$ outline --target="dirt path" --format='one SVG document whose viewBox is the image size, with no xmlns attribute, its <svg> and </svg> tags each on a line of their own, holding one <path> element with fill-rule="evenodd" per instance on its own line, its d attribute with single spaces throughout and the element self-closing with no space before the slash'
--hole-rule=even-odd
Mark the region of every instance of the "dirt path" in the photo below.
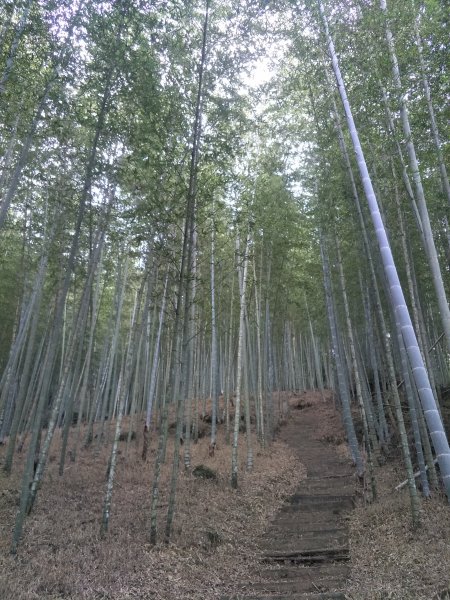
<svg viewBox="0 0 450 600">
<path fill-rule="evenodd" d="M 344 593 L 340 592 L 349 573 L 349 553 L 346 515 L 352 509 L 355 486 L 354 472 L 348 459 L 343 452 L 338 451 L 336 444 L 343 441 L 343 432 L 339 417 L 334 410 L 331 398 L 324 402 L 319 395 L 310 392 L 299 396 L 292 409 L 289 421 L 280 431 L 280 438 L 295 450 L 307 470 L 307 477 L 300 485 L 293 496 L 289 498 L 270 524 L 261 545 L 263 567 L 261 571 L 261 582 L 241 584 L 239 594 L 222 600 L 252 600 L 257 598 L 267 600 L 345 599 Z"/>
</svg>

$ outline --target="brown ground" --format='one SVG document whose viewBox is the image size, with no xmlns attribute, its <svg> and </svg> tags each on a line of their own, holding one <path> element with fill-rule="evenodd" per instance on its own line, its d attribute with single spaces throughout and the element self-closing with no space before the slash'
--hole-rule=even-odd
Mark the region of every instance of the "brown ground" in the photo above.
<svg viewBox="0 0 450 600">
<path fill-rule="evenodd" d="M 204 438 L 192 447 L 192 466 L 203 464 L 218 472 L 218 482 L 196 478 L 181 466 L 178 493 L 178 506 L 172 542 L 168 547 L 162 543 L 155 548 L 148 545 L 150 497 L 156 439 L 153 433 L 152 451 L 148 462 L 144 465 L 140 458 L 141 442 L 132 442 L 129 453 L 125 457 L 125 442 L 120 443 L 121 454 L 117 469 L 109 534 L 103 541 L 99 535 L 109 451 L 103 450 L 97 457 L 94 448 L 81 451 L 76 464 L 68 462 L 64 476 L 60 478 L 57 472 L 59 437 L 57 432 L 46 477 L 32 515 L 28 518 L 17 557 L 8 554 L 19 494 L 22 455 L 16 455 L 15 474 L 7 479 L 0 469 L 0 600 L 66 600 L 190 599 L 194 600 L 218 598 L 235 581 L 250 578 L 257 562 L 257 545 L 268 521 L 304 475 L 303 468 L 286 444 L 276 440 L 268 450 L 260 448 L 253 435 L 254 469 L 250 474 L 245 471 L 246 445 L 243 435 L 240 444 L 239 490 L 233 491 L 230 486 L 231 448 L 225 444 L 223 431 L 219 431 L 215 456 L 208 456 L 209 439 Z M 163 532 L 167 507 L 167 492 L 171 469 L 170 453 L 162 474 L 159 528 Z M 4 446 L 0 451 L 0 463 L 5 451 Z"/>
<path fill-rule="evenodd" d="M 433 498 L 422 501 L 421 527 L 416 531 L 412 530 L 410 512 L 409 495 L 406 487 L 396 492 L 395 486 L 404 480 L 405 474 L 402 464 L 397 460 L 379 469 L 377 475 L 379 500 L 371 505 L 365 505 L 362 501 L 352 513 L 350 523 L 350 548 L 352 576 L 346 591 L 349 600 L 428 600 L 440 598 L 450 598 L 450 507 L 442 494 L 435 494 Z M 448 596 L 443 590 L 448 590 Z"/>
<path fill-rule="evenodd" d="M 181 469 L 177 513 L 172 544 L 154 547 L 148 545 L 149 512 L 154 446 L 148 463 L 142 464 L 140 457 L 141 445 L 133 441 L 127 457 L 123 441 L 114 491 L 110 530 L 105 540 L 100 539 L 99 534 L 108 452 L 102 451 L 97 457 L 93 449 L 82 451 L 76 464 L 68 462 L 63 479 L 57 475 L 57 454 L 59 439 L 55 440 L 48 472 L 33 513 L 28 519 L 17 558 L 8 554 L 18 497 L 19 474 L 6 479 L 0 470 L 0 600 L 97 600 L 160 599 L 212 600 L 233 592 L 237 582 L 260 581 L 260 550 L 264 532 L 279 508 L 305 476 L 305 471 L 292 449 L 278 439 L 268 450 L 260 449 L 254 439 L 255 467 L 252 473 L 245 473 L 245 438 L 241 440 L 239 486 L 237 492 L 230 489 L 230 448 L 224 443 L 223 432 L 219 432 L 215 457 L 209 457 L 207 438 L 192 446 L 192 465 L 204 464 L 216 470 L 219 477 L 217 483 L 197 478 Z M 351 579 L 345 593 L 348 600 L 429 600 L 450 584 L 450 511 L 442 496 L 423 503 L 423 526 L 418 532 L 411 532 L 407 490 L 395 492 L 393 488 L 404 478 L 403 469 L 395 462 L 390 462 L 378 472 L 379 503 L 369 506 L 362 505 L 364 493 L 350 520 Z M 318 393 L 310 392 L 289 398 L 292 407 L 300 401 L 317 411 L 317 438 L 333 444 L 344 458 L 347 452 L 341 436 L 336 434 L 339 416 L 334 413 L 330 395 L 325 403 Z M 163 531 L 167 502 L 167 490 L 171 461 L 169 456 L 163 472 L 159 526 Z M 15 472 L 20 473 L 20 455 Z M 0 448 L 1 464 L 5 448 Z"/>
</svg>

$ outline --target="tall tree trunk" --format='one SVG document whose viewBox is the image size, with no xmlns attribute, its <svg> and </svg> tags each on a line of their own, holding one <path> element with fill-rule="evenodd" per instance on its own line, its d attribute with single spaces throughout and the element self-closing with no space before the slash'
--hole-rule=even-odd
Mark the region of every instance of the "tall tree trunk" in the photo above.
<svg viewBox="0 0 450 600">
<path fill-rule="evenodd" d="M 149 445 L 150 427 L 153 410 L 154 399 L 156 388 L 158 366 L 160 361 L 160 349 L 162 330 L 164 325 L 167 294 L 168 287 L 169 273 L 167 272 L 165 279 L 163 295 L 160 311 L 158 330 L 155 342 L 155 346 L 153 354 L 149 388 L 147 398 L 146 413 L 146 417 L 144 429 L 144 439 L 142 456 L 142 460 L 146 461 L 148 452 Z"/>
<path fill-rule="evenodd" d="M 398 318 L 416 384 L 434 446 L 436 450 L 441 473 L 447 495 L 450 502 L 450 448 L 439 412 L 437 408 L 425 366 L 421 356 L 419 347 L 405 300 L 390 246 L 382 219 L 353 117 L 332 39 L 329 30 L 322 2 L 318 0 L 318 4 L 322 19 L 329 53 L 338 88 L 344 108 L 349 129 L 363 186 L 368 203 L 380 250 L 387 281 L 391 294 L 391 301 Z"/>
<path fill-rule="evenodd" d="M 356 467 L 358 476 L 361 478 L 364 473 L 364 464 L 359 449 L 351 412 L 350 393 L 347 380 L 342 363 L 342 357 L 334 308 L 328 255 L 321 235 L 320 245 L 323 271 L 326 305 L 330 331 L 338 384 L 339 393 L 342 410 L 342 417 L 351 455 Z"/>
<path fill-rule="evenodd" d="M 174 328 L 175 338 L 170 378 L 173 382 L 170 386 L 177 409 L 177 425 L 172 474 L 165 532 L 166 542 L 170 537 L 175 508 L 177 476 L 178 476 L 180 435 L 182 426 L 181 415 L 183 404 L 181 395 L 185 389 L 185 379 L 179 384 L 175 379 L 175 368 L 181 367 L 181 376 L 186 378 L 190 365 L 189 345 L 187 339 L 189 315 L 189 304 L 191 290 L 186 272 L 191 266 L 193 246 L 198 163 L 201 137 L 202 112 L 204 93 L 204 78 L 207 55 L 207 43 L 210 0 L 206 0 L 202 34 L 201 56 L 198 71 L 198 81 L 193 128 L 185 222 L 184 228 L 177 305 Z M 164 441 L 160 436 L 157 455 L 155 462 L 155 472 L 152 493 L 150 537 L 150 543 L 155 545 L 157 537 L 157 510 L 159 494 L 160 463 L 164 454 Z M 181 327 L 182 294 L 184 293 L 184 327 Z M 167 409 L 165 406 L 165 417 Z"/>
<path fill-rule="evenodd" d="M 3 73 L 0 79 L 0 94 L 4 93 L 6 84 L 11 72 L 14 62 L 15 55 L 28 19 L 30 10 L 33 0 L 27 0 L 18 24 L 15 30 L 15 34 L 11 44 Z"/>
<path fill-rule="evenodd" d="M 236 387 L 234 427 L 233 431 L 232 454 L 231 481 L 231 486 L 236 489 L 238 486 L 238 444 L 240 421 L 241 387 L 244 345 L 245 327 L 246 287 L 247 289 L 248 255 L 250 237 L 248 233 L 244 248 L 242 285 L 240 289 L 240 318 L 239 323 L 238 346 L 236 372 Z"/>
<path fill-rule="evenodd" d="M 423 56 L 423 48 L 420 33 L 420 14 L 417 14 L 414 23 L 414 35 L 419 57 L 422 82 L 426 101 L 430 119 L 430 123 L 433 139 L 436 149 L 438 160 L 443 192 L 450 205 L 450 185 L 446 167 L 442 150 L 441 140 L 436 120 L 431 94 L 430 86 L 428 81 L 426 65 Z M 414 1 L 412 1 L 412 9 L 415 10 Z"/>
<path fill-rule="evenodd" d="M 395 49 L 394 39 L 388 23 L 386 0 L 380 0 L 380 6 L 386 20 L 385 34 L 392 66 L 394 83 L 399 95 L 400 114 L 410 166 L 416 191 L 417 201 L 424 235 L 425 249 L 429 262 L 436 295 L 448 349 L 450 352 L 450 309 L 447 300 L 430 221 L 426 203 L 418 161 L 412 135 L 406 99 L 403 93 L 399 67 Z"/>
<path fill-rule="evenodd" d="M 349 339 L 351 363 L 356 391 L 356 398 L 360 409 L 363 427 L 367 445 L 369 471 L 369 475 L 373 480 L 372 450 L 377 456 L 378 446 L 373 425 L 369 424 L 369 416 L 364 401 L 361 380 L 361 376 L 356 354 L 356 350 L 348 300 L 339 241 L 337 236 L 335 235 L 337 262 L 341 292 L 343 300 L 345 318 L 346 322 L 348 341 Z"/>
<path fill-rule="evenodd" d="M 256 349 L 257 383 L 256 396 L 257 400 L 256 404 L 259 418 L 259 440 L 263 447 L 265 446 L 266 442 L 264 411 L 263 386 L 262 358 L 261 339 L 261 306 L 260 299 L 261 297 L 258 289 L 255 264 L 256 258 L 254 258 L 253 263 L 254 288 L 255 298 L 256 333 Z"/>
<path fill-rule="evenodd" d="M 216 310 L 215 261 L 215 203 L 213 198 L 213 204 L 212 208 L 213 214 L 211 234 L 211 252 L 210 267 L 211 289 L 211 402 L 212 406 L 211 421 L 210 453 L 214 453 L 216 442 L 218 404 L 218 389 L 219 385 L 218 378 L 219 371 L 218 366 L 218 346 L 217 333 Z"/>
<path fill-rule="evenodd" d="M 188 340 L 189 347 L 188 351 L 191 357 L 191 367 L 187 375 L 188 380 L 186 384 L 187 395 L 186 420 L 186 428 L 184 450 L 184 465 L 187 469 L 191 467 L 190 459 L 191 434 L 192 412 L 192 405 L 195 398 L 197 407 L 198 405 L 194 389 L 194 382 L 196 369 L 200 369 L 198 351 L 195 357 L 196 312 L 197 273 L 197 236 L 194 229 L 191 274 L 192 272 L 191 283 L 191 299 L 190 316 Z M 197 436 L 198 434 L 198 421 L 197 423 Z M 198 417 L 198 409 L 195 416 Z"/>
<path fill-rule="evenodd" d="M 76 12 L 70 20 L 66 36 L 59 53 L 53 58 L 50 73 L 39 99 L 37 107 L 34 113 L 25 138 L 22 145 L 18 159 L 10 180 L 8 188 L 3 198 L 0 208 L 0 231 L 4 226 L 10 206 L 19 186 L 23 170 L 28 160 L 29 152 L 35 136 L 36 131 L 40 122 L 55 82 L 59 79 L 58 70 L 63 69 L 68 65 L 72 51 L 72 38 L 74 29 L 79 17 L 82 12 L 83 2 L 81 2 L 78 7 Z"/>
</svg>

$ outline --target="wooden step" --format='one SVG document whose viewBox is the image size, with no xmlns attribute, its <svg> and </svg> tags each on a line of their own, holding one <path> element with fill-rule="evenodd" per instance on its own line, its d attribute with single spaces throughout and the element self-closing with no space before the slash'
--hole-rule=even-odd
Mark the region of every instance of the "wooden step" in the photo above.
<svg viewBox="0 0 450 600">
<path fill-rule="evenodd" d="M 221 597 L 221 600 L 346 600 L 345 594 L 341 592 L 306 592 L 304 593 L 296 593 L 292 594 L 259 596 L 244 594 L 238 594 L 230 596 L 230 595 Z"/>
<path fill-rule="evenodd" d="M 311 484 L 306 484 L 301 488 L 301 493 L 305 495 L 318 496 L 316 495 L 329 496 L 335 495 L 342 496 L 354 496 L 356 490 L 354 485 L 346 484 L 339 484 L 333 485 L 329 483 L 329 480 L 323 480 L 322 484 L 315 483 Z"/>
<path fill-rule="evenodd" d="M 339 528 L 346 525 L 346 516 L 349 511 L 344 511 L 340 513 L 339 511 L 303 511 L 298 506 L 282 512 L 278 515 L 275 520 L 270 523 L 270 530 L 279 527 L 285 527 L 294 526 L 294 523 L 301 523 L 302 521 L 310 528 L 314 528 L 319 529 L 326 526 L 330 528 Z"/>
<path fill-rule="evenodd" d="M 266 554 L 280 552 L 284 554 L 295 553 L 301 553 L 314 552 L 328 548 L 343 548 L 348 546 L 348 534 L 344 533 L 339 536 L 321 535 L 323 536 L 307 536 L 295 535 L 282 537 L 282 536 L 275 537 L 269 541 L 265 549 Z"/>
<path fill-rule="evenodd" d="M 311 494 L 307 494 L 303 493 L 295 493 L 288 499 L 292 504 L 311 505 L 315 506 L 325 504 L 350 504 L 351 507 L 353 507 L 353 494 L 348 494 L 340 495 L 336 494 L 324 495 Z"/>
<path fill-rule="evenodd" d="M 271 568 L 268 568 L 258 574 L 265 580 L 273 579 L 276 580 L 284 580 L 297 579 L 301 577 L 319 578 L 324 575 L 328 575 L 345 579 L 347 579 L 350 573 L 350 565 L 343 563 L 325 563 L 312 566 L 297 565 L 295 566 L 279 566 L 275 565 Z"/>
<path fill-rule="evenodd" d="M 286 537 L 301 537 L 305 539 L 317 537 L 337 537 L 341 536 L 347 532 L 347 528 L 338 523 L 335 525 L 324 524 L 319 522 L 318 524 L 308 521 L 303 527 L 301 522 L 292 521 L 292 522 L 287 521 L 284 523 L 275 522 L 274 526 L 270 526 L 265 536 L 269 540 L 277 536 L 282 538 Z"/>
<path fill-rule="evenodd" d="M 287 552 L 274 550 L 266 552 L 264 555 L 265 562 L 289 562 L 293 564 L 311 564 L 339 562 L 347 562 L 349 559 L 349 549 L 346 545 L 341 547 L 328 548 L 320 548 L 308 551 L 302 550 L 297 551 L 293 550 Z"/>
<path fill-rule="evenodd" d="M 333 589 L 338 589 L 342 588 L 346 578 L 329 576 L 318 576 L 313 574 L 311 577 L 303 576 L 298 579 L 282 580 L 273 580 L 261 582 L 256 582 L 239 585 L 239 593 L 254 593 L 256 591 L 269 594 L 278 594 L 285 595 L 289 593 L 324 592 Z"/>
<path fill-rule="evenodd" d="M 297 454 L 307 473 L 307 478 L 301 482 L 296 491 L 285 503 L 272 520 L 264 537 L 262 548 L 262 563 L 266 566 L 258 572 L 258 582 L 242 582 L 232 595 L 225 596 L 221 600 L 345 600 L 345 594 L 341 590 L 350 574 L 347 519 L 350 511 L 354 508 L 354 497 L 358 483 L 349 461 L 337 455 L 335 446 L 317 438 L 317 415 L 306 409 L 293 412 L 299 416 L 289 423 L 284 430 L 283 439 Z"/>
<path fill-rule="evenodd" d="M 313 464 L 310 465 L 306 464 L 307 473 L 307 477 L 315 477 L 320 478 L 340 476 L 341 477 L 348 476 L 352 476 L 352 471 L 339 465 L 335 466 L 331 464 L 327 464 L 326 467 L 321 465 Z"/>
<path fill-rule="evenodd" d="M 318 495 L 294 494 L 289 500 L 280 510 L 281 514 L 288 512 L 296 512 L 301 511 L 306 513 L 328 511 L 338 514 L 350 511 L 354 508 L 354 495 L 344 495 L 340 496 L 334 495 Z"/>
<path fill-rule="evenodd" d="M 271 539 L 279 533 L 284 535 L 287 533 L 296 534 L 305 534 L 306 536 L 312 534 L 324 535 L 329 534 L 330 536 L 343 534 L 347 532 L 347 528 L 341 519 L 335 519 L 336 523 L 329 523 L 322 521 L 315 522 L 309 520 L 305 524 L 300 521 L 286 519 L 282 522 L 276 521 L 270 525 L 264 537 Z"/>
<path fill-rule="evenodd" d="M 345 476 L 339 477 L 310 477 L 305 480 L 300 487 L 301 493 L 306 494 L 352 495 L 354 493 L 356 482 L 354 476 Z"/>
</svg>

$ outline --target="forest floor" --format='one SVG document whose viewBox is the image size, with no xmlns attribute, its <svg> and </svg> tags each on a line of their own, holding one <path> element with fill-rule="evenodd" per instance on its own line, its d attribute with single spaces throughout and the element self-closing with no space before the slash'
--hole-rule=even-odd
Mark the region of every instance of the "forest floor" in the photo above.
<svg viewBox="0 0 450 600">
<path fill-rule="evenodd" d="M 0 469 L 0 600 L 7 600 L 211 600 L 236 593 L 236 582 L 261 580 L 261 544 L 269 523 L 307 474 L 293 450 L 279 435 L 271 447 L 263 450 L 253 438 L 254 468 L 249 474 L 245 469 L 246 443 L 243 435 L 240 444 L 239 488 L 233 491 L 230 486 L 231 448 L 225 443 L 224 432 L 219 430 L 216 453 L 210 457 L 207 435 L 192 446 L 192 466 L 205 465 L 217 473 L 217 480 L 198 479 L 189 471 L 180 468 L 174 535 L 169 546 L 161 542 L 154 548 L 148 542 L 151 485 L 157 437 L 154 433 L 149 462 L 141 461 L 142 441 L 139 435 L 128 447 L 121 441 L 109 532 L 104 540 L 100 538 L 100 525 L 109 452 L 102 448 L 80 449 L 76 464 L 67 462 L 63 478 L 58 476 L 59 434 L 55 436 L 48 469 L 33 512 L 27 520 L 17 556 L 8 553 L 19 496 L 21 464 L 25 454 L 16 455 L 15 473 L 7 479 Z M 438 495 L 422 503 L 422 527 L 414 532 L 411 527 L 407 490 L 394 491 L 395 486 L 404 479 L 404 470 L 396 460 L 391 460 L 377 472 L 379 502 L 368 505 L 363 488 L 349 519 L 351 576 L 344 593 L 349 600 L 430 600 L 449 587 L 450 580 L 450 511 L 443 497 Z M 323 399 L 317 391 L 288 397 L 291 413 L 296 419 L 301 412 L 293 409 L 300 402 L 307 403 L 317 416 L 317 438 L 334 446 L 337 453 L 346 456 L 346 445 L 341 435 L 337 435 L 339 419 L 330 393 Z M 158 527 L 161 539 L 164 528 L 172 460 L 168 449 L 167 461 L 162 470 Z M 6 449 L 0 446 L 0 468 Z"/>
<path fill-rule="evenodd" d="M 370 505 L 361 498 L 350 517 L 350 554 L 351 578 L 346 589 L 346 597 L 350 600 L 427 600 L 450 599 L 450 508 L 443 493 L 436 493 L 429 499 L 422 499 L 420 527 L 415 530 L 412 526 L 409 494 L 406 486 L 396 492 L 395 487 L 405 479 L 405 470 L 401 461 L 394 460 L 376 470 L 378 500 Z"/>
</svg>

